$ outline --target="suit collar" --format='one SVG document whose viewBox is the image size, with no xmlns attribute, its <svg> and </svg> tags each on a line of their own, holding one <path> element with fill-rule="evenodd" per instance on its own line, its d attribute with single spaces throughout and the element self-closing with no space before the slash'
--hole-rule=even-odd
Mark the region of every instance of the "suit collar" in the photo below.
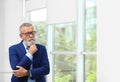
<svg viewBox="0 0 120 82">
<path fill-rule="evenodd" d="M 22 51 L 26 52 L 25 46 L 23 44 L 23 40 L 18 44 Z"/>
</svg>

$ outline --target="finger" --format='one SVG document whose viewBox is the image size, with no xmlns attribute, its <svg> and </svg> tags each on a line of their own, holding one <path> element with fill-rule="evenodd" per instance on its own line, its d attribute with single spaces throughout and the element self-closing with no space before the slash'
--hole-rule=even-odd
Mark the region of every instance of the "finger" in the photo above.
<svg viewBox="0 0 120 82">
<path fill-rule="evenodd" d="M 21 69 L 23 67 L 19 66 L 17 66 L 15 67 Z"/>
<path fill-rule="evenodd" d="M 14 76 L 18 77 L 22 77 L 20 75 L 14 74 Z"/>
<path fill-rule="evenodd" d="M 13 74 L 14 73 L 18 72 L 18 70 L 13 70 Z"/>
</svg>

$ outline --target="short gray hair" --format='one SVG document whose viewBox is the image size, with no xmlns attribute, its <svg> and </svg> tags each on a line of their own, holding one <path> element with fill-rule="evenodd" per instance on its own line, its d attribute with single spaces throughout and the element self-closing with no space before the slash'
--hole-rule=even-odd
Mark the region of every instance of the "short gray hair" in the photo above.
<svg viewBox="0 0 120 82">
<path fill-rule="evenodd" d="M 30 23 L 23 23 L 22 26 L 21 24 L 19 29 L 20 33 L 22 32 L 21 28 L 25 26 L 27 27 L 32 26 L 32 27 L 34 26 Z"/>
</svg>

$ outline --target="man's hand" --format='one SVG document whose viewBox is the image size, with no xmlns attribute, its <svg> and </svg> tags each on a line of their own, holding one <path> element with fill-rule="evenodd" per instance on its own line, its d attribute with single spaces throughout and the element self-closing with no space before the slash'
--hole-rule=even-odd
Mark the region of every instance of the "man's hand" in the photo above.
<svg viewBox="0 0 120 82">
<path fill-rule="evenodd" d="M 37 50 L 37 48 L 35 44 L 31 45 L 29 49 L 29 53 L 34 54 Z"/>
<path fill-rule="evenodd" d="M 14 76 L 19 77 L 17 78 L 27 76 L 29 72 L 27 72 L 29 71 L 24 68 L 20 66 L 17 66 L 15 67 L 19 69 L 17 70 L 13 70 L 13 72 Z"/>
</svg>

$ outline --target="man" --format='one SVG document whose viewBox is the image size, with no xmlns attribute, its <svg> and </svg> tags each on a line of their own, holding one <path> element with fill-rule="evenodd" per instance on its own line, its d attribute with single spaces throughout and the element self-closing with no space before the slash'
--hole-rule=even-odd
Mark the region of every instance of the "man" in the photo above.
<svg viewBox="0 0 120 82">
<path fill-rule="evenodd" d="M 46 82 L 45 79 L 45 75 L 49 74 L 50 69 L 49 66 L 49 62 L 46 49 L 43 45 L 37 44 L 35 44 L 35 32 L 32 24 L 28 23 L 23 23 L 20 27 L 20 37 L 22 40 L 20 43 L 13 45 L 9 48 L 9 58 L 11 67 L 13 71 L 13 76 L 12 74 L 11 82 Z"/>
</svg>

